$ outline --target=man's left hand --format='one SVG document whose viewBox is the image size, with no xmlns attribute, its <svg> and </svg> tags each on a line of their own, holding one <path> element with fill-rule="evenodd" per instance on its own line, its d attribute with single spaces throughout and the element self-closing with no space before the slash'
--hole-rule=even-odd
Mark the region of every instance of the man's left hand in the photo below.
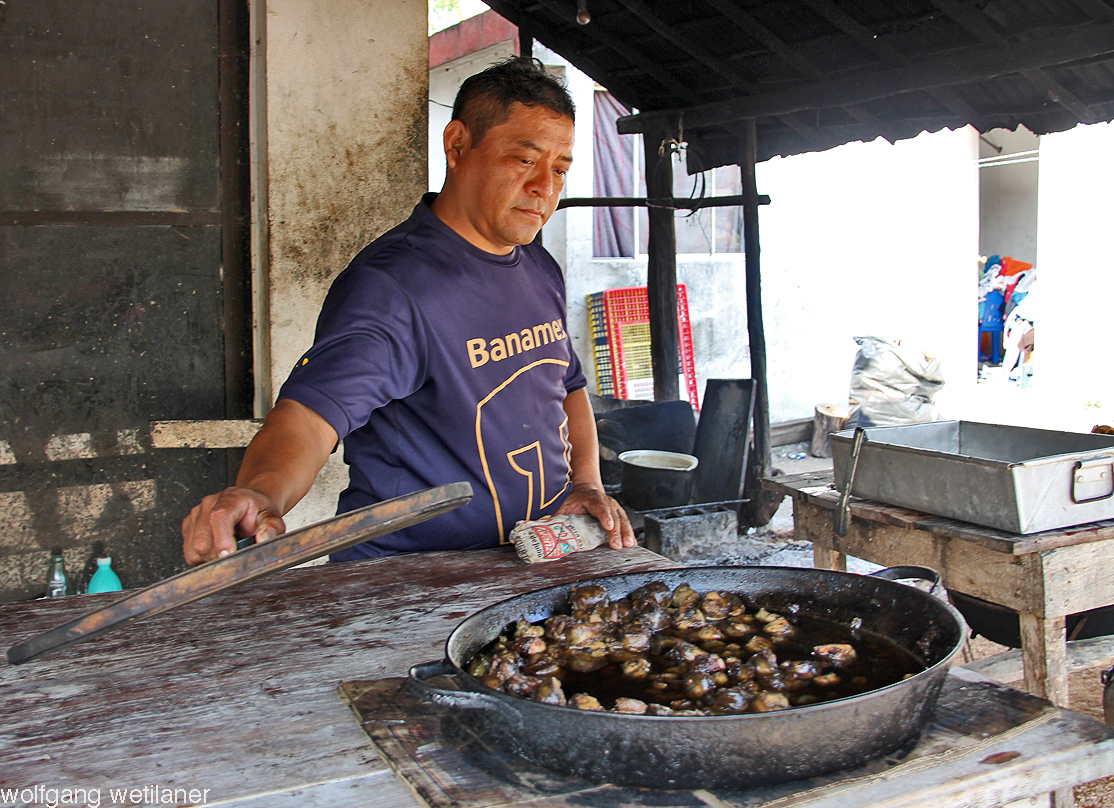
<svg viewBox="0 0 1114 808">
<path fill-rule="evenodd" d="M 555 514 L 590 514 L 598 520 L 607 533 L 609 546 L 614 549 L 637 546 L 637 541 L 628 517 L 620 504 L 600 487 L 593 484 L 583 483 L 574 485 L 572 491 Z"/>
</svg>

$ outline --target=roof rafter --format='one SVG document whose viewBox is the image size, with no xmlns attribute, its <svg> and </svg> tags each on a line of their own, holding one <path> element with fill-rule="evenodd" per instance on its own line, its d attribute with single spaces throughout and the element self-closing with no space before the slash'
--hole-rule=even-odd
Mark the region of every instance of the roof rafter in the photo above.
<svg viewBox="0 0 1114 808">
<path fill-rule="evenodd" d="M 876 36 L 870 30 L 846 13 L 831 0 L 803 0 L 811 9 L 852 38 L 863 47 L 877 56 L 888 65 L 892 67 L 907 65 L 909 61 L 901 52 L 891 47 Z M 926 91 L 941 104 L 957 115 L 971 119 L 977 115 L 976 111 L 949 88 L 933 88 Z"/>
<path fill-rule="evenodd" d="M 511 21 L 520 29 L 539 42 L 547 43 L 548 30 L 527 12 L 541 8 L 541 3 L 535 3 L 533 9 L 520 9 L 517 5 L 507 0 L 484 0 L 487 5 L 505 18 Z M 602 66 L 582 53 L 572 52 L 564 55 L 566 59 L 585 74 L 592 76 L 609 75 Z M 637 107 L 635 100 L 637 95 L 627 82 L 615 79 L 612 73 L 612 78 L 607 86 L 613 95 L 629 107 Z"/>
<path fill-rule="evenodd" d="M 629 61 L 659 82 L 672 93 L 689 94 L 689 90 L 684 84 L 674 78 L 670 72 L 654 61 L 642 55 L 639 51 L 605 29 L 598 23 L 584 26 L 584 33 Z M 559 3 L 555 0 L 540 0 L 540 2 L 554 13 L 559 14 Z"/>
<path fill-rule="evenodd" d="M 619 133 L 642 132 L 645 123 L 689 143 L 689 172 L 737 162 L 742 142 L 742 121 L 755 120 L 759 159 L 820 151 L 847 143 L 883 137 L 891 141 L 970 124 L 979 130 L 1024 125 L 1039 134 L 1063 131 L 1079 123 L 1114 120 L 1114 0 L 903 0 L 899 3 L 853 0 L 587 0 L 592 19 L 586 25 L 577 23 L 577 0 L 487 0 L 491 7 L 606 88 L 637 115 L 619 119 Z"/>
<path fill-rule="evenodd" d="M 1093 112 L 1072 93 L 1053 79 L 1040 66 L 1017 71 L 1047 96 L 1051 100 L 1067 108 L 1084 123 L 1095 123 L 1097 119 Z M 930 0 L 934 5 L 950 17 L 966 31 L 984 42 L 992 43 L 996 45 L 1009 45 L 1008 40 L 989 25 L 983 17 L 972 12 L 957 0 Z"/>
<path fill-rule="evenodd" d="M 814 79 L 821 78 L 825 74 L 815 63 L 793 50 L 788 44 L 752 16 L 744 12 L 727 0 L 704 0 L 714 9 L 748 35 L 760 42 L 784 60 L 794 69 L 807 78 Z M 887 125 L 870 112 L 859 105 L 849 105 L 848 110 L 852 116 L 885 136 L 891 141 L 895 139 L 893 133 L 889 131 Z"/>
<path fill-rule="evenodd" d="M 625 133 L 641 131 L 650 117 L 683 115 L 687 126 L 703 126 L 753 118 L 787 115 L 804 110 L 839 107 L 903 94 L 1053 66 L 1087 58 L 1114 54 L 1114 23 L 1093 26 L 1061 36 L 1027 43 L 1025 50 L 1010 44 L 944 55 L 865 75 L 853 75 L 794 88 L 696 106 L 642 113 L 619 119 L 619 131 Z"/>
<path fill-rule="evenodd" d="M 752 83 L 736 70 L 727 66 L 725 60 L 721 59 L 690 38 L 678 32 L 666 23 L 642 0 L 619 0 L 620 3 L 666 40 L 674 43 L 692 55 L 712 70 L 718 73 L 746 92 L 752 93 L 755 89 Z M 796 120 L 784 122 L 816 146 L 824 147 L 830 145 L 823 136 L 803 122 Z"/>
</svg>

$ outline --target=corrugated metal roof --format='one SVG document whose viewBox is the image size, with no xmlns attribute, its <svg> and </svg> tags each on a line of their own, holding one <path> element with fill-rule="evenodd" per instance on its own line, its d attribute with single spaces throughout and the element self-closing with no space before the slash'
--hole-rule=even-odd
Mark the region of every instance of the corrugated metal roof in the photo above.
<svg viewBox="0 0 1114 808">
<path fill-rule="evenodd" d="M 741 126 L 746 119 L 756 120 L 758 159 L 822 150 L 851 141 L 907 138 L 928 131 L 972 125 L 981 132 L 1024 125 L 1038 135 L 1114 118 L 1114 5 L 1106 0 L 892 0 L 583 0 L 592 19 L 585 25 L 577 24 L 578 0 L 486 0 L 489 6 L 599 82 L 640 115 L 619 122 L 626 132 L 660 123 L 689 141 L 690 170 L 739 162 Z"/>
</svg>

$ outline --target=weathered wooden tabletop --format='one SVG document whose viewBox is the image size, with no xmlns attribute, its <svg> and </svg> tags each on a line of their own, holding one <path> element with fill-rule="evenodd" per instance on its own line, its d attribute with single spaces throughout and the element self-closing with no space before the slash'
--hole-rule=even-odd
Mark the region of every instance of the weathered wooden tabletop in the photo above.
<svg viewBox="0 0 1114 808">
<path fill-rule="evenodd" d="M 112 631 L 21 665 L 0 667 L 0 805 L 223 805 L 241 808 L 416 806 L 414 795 L 377 753 L 351 711 L 337 695 L 338 683 L 405 675 L 411 664 L 441 659 L 446 636 L 464 617 L 489 604 L 533 589 L 601 575 L 671 568 L 676 564 L 641 548 L 618 551 L 602 548 L 552 563 L 526 566 L 507 550 L 417 555 L 286 571 Z M 1056 789 L 1114 772 L 1114 735 L 1096 721 L 1058 710 L 1054 722 L 1011 734 L 1013 752 L 990 763 L 971 760 L 980 805 L 990 805 L 987 794 L 1029 794 Z M 117 595 L 105 594 L 0 606 L 0 642 L 7 646 L 111 602 Z M 951 780 L 953 774 L 924 771 L 891 797 L 898 806 Z M 937 808 L 967 806 L 962 788 Z M 874 805 L 861 788 L 847 806 Z"/>
<path fill-rule="evenodd" d="M 103 805 L 111 804 L 110 789 L 172 789 L 148 794 L 140 804 L 234 804 L 241 807 L 368 805 L 414 804 L 413 799 L 378 756 L 336 690 L 340 681 L 405 675 L 411 665 L 442 658 L 447 634 L 465 617 L 484 606 L 533 589 L 596 576 L 675 567 L 675 563 L 641 548 L 618 551 L 601 548 L 554 562 L 526 566 L 509 549 L 414 555 L 289 570 L 114 630 L 18 666 L 0 666 L 0 704 L 4 705 L 0 743 L 0 804 L 46 805 L 48 798 L 6 802 L 2 789 L 96 789 Z M 114 601 L 117 593 L 0 605 L 0 642 L 6 647 Z"/>
</svg>

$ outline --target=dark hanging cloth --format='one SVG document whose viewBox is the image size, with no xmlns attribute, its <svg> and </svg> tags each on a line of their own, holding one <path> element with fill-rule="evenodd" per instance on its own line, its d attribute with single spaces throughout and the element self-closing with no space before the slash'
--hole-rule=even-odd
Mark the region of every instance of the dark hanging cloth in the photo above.
<svg viewBox="0 0 1114 808">
<path fill-rule="evenodd" d="M 620 136 L 615 125 L 617 118 L 631 113 L 606 91 L 596 91 L 594 103 L 594 195 L 598 197 L 634 197 L 634 177 L 633 166 L 635 138 Z M 594 214 L 593 254 L 597 257 L 634 257 L 634 208 L 595 207 Z"/>
</svg>

